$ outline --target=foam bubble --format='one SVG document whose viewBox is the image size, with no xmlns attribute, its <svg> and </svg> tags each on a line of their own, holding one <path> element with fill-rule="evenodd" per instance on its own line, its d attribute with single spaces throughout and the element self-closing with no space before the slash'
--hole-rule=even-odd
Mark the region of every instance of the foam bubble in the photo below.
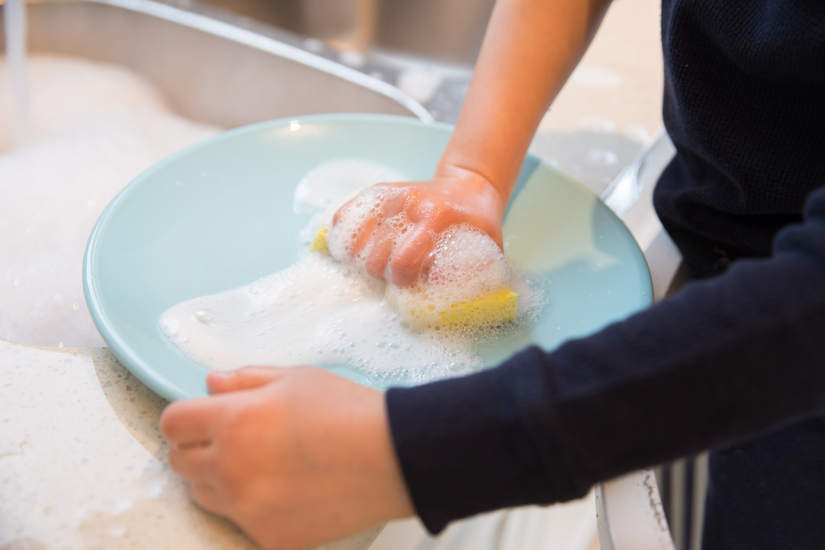
<svg viewBox="0 0 825 550">
<path fill-rule="evenodd" d="M 147 168 L 181 148 L 216 134 L 220 129 L 185 120 L 169 111 L 158 93 L 143 79 L 122 67 L 78 59 L 40 55 L 28 57 L 32 138 L 27 144 L 0 155 L 0 276 L 0 339 L 40 346 L 94 347 L 104 345 L 83 302 L 81 273 L 83 255 L 88 236 L 107 203 L 131 180 Z M 0 151 L 12 147 L 12 115 L 9 101 L 10 85 L 0 57 Z"/>
<path fill-rule="evenodd" d="M 397 312 L 410 324 L 426 326 L 439 326 L 439 321 L 456 304 L 468 303 L 485 297 L 496 296 L 509 290 L 510 272 L 502 252 L 493 240 L 486 233 L 466 224 L 450 227 L 440 235 L 433 253 L 433 260 L 427 277 L 420 280 L 412 287 L 402 288 L 389 283 L 387 289 L 387 298 Z M 488 302 L 480 302 L 474 307 L 465 311 L 456 319 L 456 323 L 483 328 L 491 324 L 497 306 L 504 304 L 503 300 L 514 300 L 514 297 L 502 298 Z"/>
<path fill-rule="evenodd" d="M 375 234 L 375 228 L 371 227 L 370 220 L 380 216 L 384 217 L 382 230 L 387 232 L 383 237 L 390 241 L 393 249 L 404 235 L 413 227 L 402 206 L 407 197 L 405 191 L 396 187 L 378 185 L 364 189 L 347 207 L 329 233 L 329 251 L 333 258 L 342 263 L 352 263 L 366 276 L 365 264 L 372 250 L 373 242 L 371 238 L 359 251 L 357 245 Z M 395 215 L 388 215 L 390 210 L 396 211 Z"/>
<path fill-rule="evenodd" d="M 293 205 L 293 210 L 297 213 L 317 213 L 329 208 L 343 199 L 368 186 L 380 183 L 401 182 L 407 179 L 402 173 L 380 163 L 354 158 L 339 158 L 323 162 L 304 176 L 296 187 Z"/>
<path fill-rule="evenodd" d="M 348 266 L 337 263 L 328 255 L 308 254 L 295 264 L 284 270 L 239 288 L 183 302 L 166 311 L 161 318 L 161 328 L 174 344 L 195 361 L 214 369 L 227 370 L 249 365 L 345 367 L 367 378 L 376 386 L 405 385 L 470 372 L 483 367 L 474 351 L 472 340 L 459 334 L 411 330 L 383 299 L 383 283 L 360 275 Z"/>
</svg>

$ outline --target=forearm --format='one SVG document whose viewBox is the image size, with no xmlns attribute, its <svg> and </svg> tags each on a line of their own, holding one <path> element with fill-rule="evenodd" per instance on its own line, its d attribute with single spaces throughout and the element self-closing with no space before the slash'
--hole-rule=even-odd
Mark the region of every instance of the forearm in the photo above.
<svg viewBox="0 0 825 550">
<path fill-rule="evenodd" d="M 825 371 L 821 366 L 825 343 L 825 189 L 811 195 L 806 223 L 782 230 L 771 259 L 737 261 L 725 275 L 689 285 L 673 297 L 585 339 L 571 341 L 549 354 L 531 347 L 496 369 L 415 388 L 390 390 L 387 395 L 388 410 L 398 457 L 417 510 L 431 530 L 437 531 L 450 520 L 498 507 L 565 500 L 583 495 L 593 483 L 636 469 L 741 439 L 825 410 Z"/>
<path fill-rule="evenodd" d="M 582 56 L 594 34 L 609 4 L 609 0 L 499 0 L 494 9 L 471 84 L 453 136 L 441 159 L 436 176 L 445 176 L 464 171 L 481 176 L 495 187 L 506 206 L 516 181 L 530 142 L 542 117 Z"/>
</svg>

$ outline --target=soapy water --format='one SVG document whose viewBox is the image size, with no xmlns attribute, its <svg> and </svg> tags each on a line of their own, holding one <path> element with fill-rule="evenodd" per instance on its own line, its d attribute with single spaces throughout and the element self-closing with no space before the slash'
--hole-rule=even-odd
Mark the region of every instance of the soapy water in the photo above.
<svg viewBox="0 0 825 550">
<path fill-rule="evenodd" d="M 518 329 L 538 316 L 545 304 L 544 288 L 522 277 L 511 276 L 500 248 L 485 234 L 468 226 L 453 227 L 441 236 L 428 279 L 409 289 L 399 289 L 364 274 L 362 266 L 345 256 L 349 240 L 336 235 L 352 235 L 351 229 L 371 207 L 366 205 L 363 211 L 351 208 L 330 233 L 330 254 L 306 252 L 298 262 L 281 271 L 235 289 L 182 302 L 163 313 L 160 322 L 162 330 L 185 355 L 212 369 L 228 370 L 248 365 L 343 367 L 377 387 L 409 385 L 475 372 L 485 366 L 476 351 L 478 343 Z M 493 327 L 447 327 L 429 328 L 412 326 L 392 303 L 427 300 L 436 307 L 471 299 L 508 284 L 519 293 L 519 315 L 515 322 Z M 323 164 L 306 176 L 296 190 L 295 210 L 318 214 L 303 235 L 310 235 L 329 222 L 338 205 L 357 189 L 353 182 L 360 178 L 360 188 L 376 183 L 392 170 L 359 159 L 342 159 Z M 384 192 L 380 187 L 367 189 L 361 200 L 367 205 L 372 194 Z"/>
<path fill-rule="evenodd" d="M 161 327 L 177 347 L 194 360 L 213 369 L 226 370 L 251 365 L 346 367 L 364 376 L 376 385 L 411 384 L 471 371 L 480 367 L 479 359 L 472 354 L 466 338 L 408 330 L 383 300 L 383 283 L 364 277 L 351 267 L 339 264 L 326 255 L 309 253 L 293 266 L 240 288 L 184 302 L 166 311 L 161 318 Z"/>
<path fill-rule="evenodd" d="M 385 295 L 392 308 L 408 323 L 413 325 L 430 324 L 453 305 L 470 301 L 509 289 L 510 271 L 503 254 L 496 244 L 488 235 L 466 224 L 449 228 L 439 236 L 433 254 L 433 263 L 424 277 L 411 287 L 398 287 L 388 283 Z M 471 325 L 464 328 L 470 330 L 477 327 Z M 522 302 L 529 298 L 524 296 Z"/>
<path fill-rule="evenodd" d="M 85 549 L 128 550 L 136 547 L 160 549 L 255 550 L 259 547 L 223 519 L 200 511 L 190 497 L 186 482 L 171 471 L 156 421 L 165 402 L 128 375 L 107 350 L 61 351 L 24 347 L 0 341 L 0 375 L 4 382 L 0 387 L 0 533 L 0 549 L 79 550 Z M 340 544 L 326 548 L 350 548 Z"/>
<path fill-rule="evenodd" d="M 104 345 L 86 308 L 82 285 L 82 260 L 88 236 L 106 205 L 128 182 L 155 163 L 186 146 L 216 134 L 220 129 L 186 120 L 170 112 L 160 95 L 140 77 L 122 67 L 73 58 L 37 55 L 28 57 L 31 140 L 24 146 L 14 148 L 12 88 L 4 58 L 0 58 L 0 236 L 0 339 L 19 343 L 52 347 L 91 347 Z"/>
<path fill-rule="evenodd" d="M 293 211 L 297 214 L 313 214 L 312 220 L 298 237 L 302 245 L 307 246 L 313 241 L 320 227 L 331 227 L 333 216 L 336 210 L 354 196 L 366 186 L 381 183 L 403 182 L 409 179 L 402 173 L 378 162 L 352 158 L 337 158 L 323 162 L 307 173 L 298 183 L 294 192 Z"/>
<path fill-rule="evenodd" d="M 293 211 L 297 214 L 317 214 L 324 211 L 328 211 L 332 206 L 337 205 L 350 196 L 364 188 L 365 182 L 382 183 L 402 182 L 409 179 L 400 172 L 380 163 L 359 159 L 342 158 L 325 161 L 305 175 L 299 182 L 294 193 Z"/>
</svg>

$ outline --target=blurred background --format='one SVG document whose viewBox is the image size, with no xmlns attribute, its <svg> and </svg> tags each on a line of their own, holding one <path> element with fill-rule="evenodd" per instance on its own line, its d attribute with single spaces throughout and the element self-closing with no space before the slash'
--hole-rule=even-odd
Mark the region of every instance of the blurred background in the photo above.
<svg viewBox="0 0 825 550">
<path fill-rule="evenodd" d="M 460 110 L 495 0 L 165 0 L 167 4 L 215 17 L 261 33 L 349 66 L 394 85 L 424 105 L 436 120 L 454 123 Z M 586 55 L 543 120 L 530 151 L 541 156 L 599 193 L 633 160 L 643 144 L 661 129 L 661 104 L 663 77 L 659 22 L 660 6 L 655 0 L 615 0 Z M 553 32 L 553 21 L 547 21 L 547 32 Z"/>
</svg>

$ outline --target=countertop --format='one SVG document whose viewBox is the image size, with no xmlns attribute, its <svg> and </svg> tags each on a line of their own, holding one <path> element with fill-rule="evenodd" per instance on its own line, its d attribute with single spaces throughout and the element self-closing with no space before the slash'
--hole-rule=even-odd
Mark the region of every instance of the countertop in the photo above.
<svg viewBox="0 0 825 550">
<path fill-rule="evenodd" d="M 120 549 L 247 549 L 258 548 L 230 522 L 200 510 L 188 496 L 185 483 L 170 470 L 166 457 L 166 447 L 157 423 L 166 403 L 128 372 L 107 348 L 59 349 L 41 348 L 0 341 L 0 520 L 0 549 L 17 550 L 93 548 Z M 567 550 L 588 550 L 595 542 L 595 514 L 592 494 L 583 500 L 548 508 L 530 507 L 487 514 L 453 524 L 440 538 L 430 537 L 416 520 L 400 521 L 345 540 L 321 546 L 318 550 L 400 550 L 422 548 L 490 550 L 532 548 L 539 541 Z"/>
</svg>

